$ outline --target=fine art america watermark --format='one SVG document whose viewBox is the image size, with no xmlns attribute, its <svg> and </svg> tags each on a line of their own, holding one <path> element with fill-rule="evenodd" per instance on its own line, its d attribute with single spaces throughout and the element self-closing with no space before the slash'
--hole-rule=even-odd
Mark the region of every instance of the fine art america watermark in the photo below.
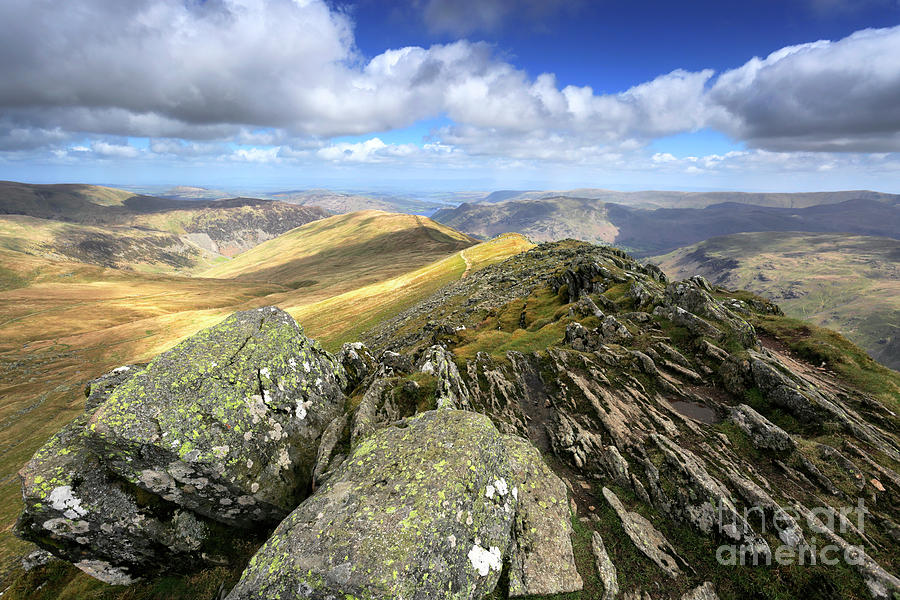
<svg viewBox="0 0 900 600">
<path fill-rule="evenodd" d="M 856 505 L 838 508 L 822 507 L 810 509 L 763 507 L 756 506 L 743 509 L 743 521 L 734 518 L 736 513 L 733 507 L 727 507 L 721 504 L 717 508 L 718 530 L 730 539 L 740 539 L 741 543 L 720 545 L 716 551 L 716 559 L 719 564 L 727 566 L 796 565 L 821 565 L 834 566 L 841 562 L 851 565 L 861 565 L 866 557 L 863 547 L 846 542 L 841 536 L 851 532 L 860 538 L 864 538 L 865 516 L 870 513 L 860 497 Z M 761 536 L 768 531 L 775 534 L 781 543 L 771 549 Z M 806 539 L 800 526 L 804 521 L 813 535 Z"/>
</svg>

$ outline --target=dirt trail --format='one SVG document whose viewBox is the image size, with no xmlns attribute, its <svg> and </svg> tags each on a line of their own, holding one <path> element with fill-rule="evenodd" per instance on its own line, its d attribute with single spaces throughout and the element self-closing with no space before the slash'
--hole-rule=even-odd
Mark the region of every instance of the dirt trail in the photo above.
<svg viewBox="0 0 900 600">
<path fill-rule="evenodd" d="M 466 267 L 464 272 L 461 277 L 461 279 L 465 279 L 469 274 L 471 270 L 472 266 L 471 262 L 466 255 L 466 251 L 462 250 L 460 253 L 461 258 L 464 260 Z"/>
</svg>

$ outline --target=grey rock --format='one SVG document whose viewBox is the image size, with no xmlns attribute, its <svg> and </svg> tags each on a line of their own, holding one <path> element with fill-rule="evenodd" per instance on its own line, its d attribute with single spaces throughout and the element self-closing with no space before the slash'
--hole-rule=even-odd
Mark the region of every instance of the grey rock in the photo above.
<svg viewBox="0 0 900 600">
<path fill-rule="evenodd" d="M 745 404 L 741 404 L 731 409 L 729 419 L 733 423 L 748 436 L 754 447 L 765 450 L 772 450 L 782 452 L 796 450 L 796 444 L 790 435 L 761 415 L 751 407 Z"/>
<path fill-rule="evenodd" d="M 227 524 L 248 527 L 257 522 L 277 522 L 293 508 L 309 488 L 316 459 L 318 439 L 326 427 L 343 409 L 346 379 L 342 365 L 316 343 L 304 337 L 302 331 L 290 315 L 272 306 L 234 314 L 219 324 L 195 334 L 152 361 L 146 369 L 123 384 L 97 409 L 88 428 L 91 446 L 110 469 L 132 483 L 177 504 Z"/>
<path fill-rule="evenodd" d="M 513 492 L 518 501 L 514 529 L 514 535 L 509 560 L 509 597 L 558 594 L 582 590 L 583 584 L 576 567 L 571 542 L 572 529 L 565 485 L 544 462 L 536 448 L 524 439 L 513 436 L 504 436 L 503 440 L 509 457 L 515 484 Z"/>
<path fill-rule="evenodd" d="M 286 600 L 300 596 L 316 600 L 350 595 L 368 599 L 478 599 L 493 590 L 499 579 L 505 552 L 510 544 L 518 494 L 501 435 L 486 417 L 470 412 L 437 409 L 379 430 L 365 439 L 331 478 L 282 522 L 250 562 L 228 600 Z"/>
<path fill-rule="evenodd" d="M 712 582 L 707 581 L 697 587 L 682 595 L 681 600 L 719 600 L 719 598 L 715 591 L 715 588 Z"/>
<path fill-rule="evenodd" d="M 105 401 L 113 391 L 114 389 L 140 372 L 146 367 L 146 364 L 133 364 L 118 367 L 103 375 L 89 382 L 85 389 L 85 411 L 91 411 Z"/>
<path fill-rule="evenodd" d="M 418 368 L 420 372 L 433 375 L 437 378 L 437 384 L 435 392 L 436 407 L 440 409 L 446 408 L 451 409 L 467 409 L 471 407 L 468 390 L 461 377 L 457 367 L 453 359 L 453 355 L 442 346 L 434 345 L 427 349 L 420 361 Z"/>
<path fill-rule="evenodd" d="M 323 433 L 318 447 L 316 463 L 313 473 L 313 488 L 319 487 L 326 478 L 331 464 L 332 464 L 336 449 L 341 440 L 345 438 L 345 433 L 348 426 L 348 419 L 347 415 L 340 415 L 333 420 L 328 426 Z"/>
<path fill-rule="evenodd" d="M 607 552 L 602 538 L 598 532 L 594 531 L 592 534 L 592 539 L 591 546 L 595 561 L 595 565 L 604 587 L 604 592 L 601 600 L 614 600 L 619 593 L 619 589 L 616 570 L 614 565 Z"/>
<path fill-rule="evenodd" d="M 616 512 L 628 536 L 638 549 L 651 560 L 671 578 L 677 578 L 682 572 L 680 565 L 684 564 L 683 560 L 679 558 L 675 550 L 665 537 L 645 518 L 636 512 L 628 512 L 617 496 L 605 486 L 602 490 L 603 495 Z"/>
<path fill-rule="evenodd" d="M 43 549 L 39 549 L 33 551 L 21 559 L 21 564 L 23 571 L 28 572 L 34 569 L 48 564 L 59 559 L 49 552 Z"/>
<path fill-rule="evenodd" d="M 373 373 L 378 369 L 378 362 L 374 356 L 365 345 L 360 342 L 344 343 L 340 351 L 335 357 L 340 362 L 343 367 L 347 377 L 347 392 L 351 391 L 361 384 Z"/>
<path fill-rule="evenodd" d="M 106 583 L 117 585 L 131 584 L 144 576 L 173 570 L 182 571 L 208 564 L 203 556 L 211 541 L 211 523 L 158 498 L 145 501 L 135 486 L 124 485 L 113 476 L 86 445 L 84 431 L 91 412 L 79 417 L 50 439 L 20 472 L 23 483 L 24 511 L 16 525 L 16 535 L 38 545 Z M 227 533 L 215 529 L 217 534 L 227 538 Z"/>
</svg>

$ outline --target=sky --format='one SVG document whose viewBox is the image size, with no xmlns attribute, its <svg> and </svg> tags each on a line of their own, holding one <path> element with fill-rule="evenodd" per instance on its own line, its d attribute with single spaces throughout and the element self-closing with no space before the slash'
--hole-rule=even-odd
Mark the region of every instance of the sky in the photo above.
<svg viewBox="0 0 900 600">
<path fill-rule="evenodd" d="M 78 182 L 125 186 L 187 185 L 260 191 L 317 187 L 381 191 L 432 191 L 577 188 L 784 191 L 867 189 L 900 193 L 900 0 L 700 0 L 693 2 L 622 0 L 178 0 L 3 0 L 0 4 L 0 179 L 45 183 Z"/>
</svg>

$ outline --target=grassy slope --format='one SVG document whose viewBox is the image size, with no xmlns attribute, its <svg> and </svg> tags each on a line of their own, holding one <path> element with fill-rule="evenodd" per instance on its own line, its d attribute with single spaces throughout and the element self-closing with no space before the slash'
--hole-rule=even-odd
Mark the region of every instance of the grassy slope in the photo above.
<svg viewBox="0 0 900 600">
<path fill-rule="evenodd" d="M 7 181 L 0 181 L 0 190 L 5 202 L 14 203 L 26 203 L 33 202 L 38 199 L 50 199 L 58 206 L 69 206 L 74 207 L 81 206 L 86 202 L 101 206 L 122 206 L 125 201 L 137 194 L 123 190 L 95 185 L 71 184 L 36 185 Z"/>
<path fill-rule="evenodd" d="M 374 211 L 361 211 L 312 222 L 266 242 L 236 257 L 205 272 L 202 276 L 273 282 L 298 290 L 306 300 L 320 300 L 412 270 L 473 245 L 476 240 L 423 217 Z"/>
<path fill-rule="evenodd" d="M 189 274 L 198 270 L 205 270 L 223 258 L 190 242 L 174 233 L 119 225 L 94 226 L 43 219 L 22 215 L 0 215 L 0 247 L 53 260 L 72 260 L 150 273 Z"/>
<path fill-rule="evenodd" d="M 900 366 L 900 241 L 883 238 L 838 234 L 780 233 L 768 232 L 729 235 L 711 239 L 650 260 L 659 264 L 671 277 L 680 279 L 695 274 L 702 274 L 713 282 L 731 289 L 747 289 L 777 302 L 788 315 L 839 331 L 868 351 L 873 357 L 897 370 Z"/>
<path fill-rule="evenodd" d="M 318 302 L 298 305 L 289 302 L 285 307 L 306 329 L 308 335 L 324 341 L 327 347 L 336 348 L 342 343 L 353 340 L 382 320 L 394 315 L 434 292 L 442 286 L 463 276 L 468 265 L 470 272 L 488 266 L 515 254 L 528 250 L 533 245 L 526 237 L 516 234 L 508 234 L 467 249 L 413 271 L 350 291 Z"/>
<path fill-rule="evenodd" d="M 84 383 L 120 364 L 146 361 L 191 334 L 218 321 L 234 311 L 269 304 L 281 305 L 298 317 L 309 335 L 319 338 L 332 348 L 351 338 L 360 325 L 393 315 L 465 273 L 463 250 L 473 270 L 527 249 L 532 244 L 520 236 L 509 236 L 472 247 L 468 238 L 443 227 L 419 226 L 414 217 L 375 213 L 341 218 L 356 225 L 309 233 L 328 260 L 317 260 L 303 237 L 291 236 L 298 249 L 307 249 L 306 271 L 287 259 L 297 276 L 308 279 L 327 271 L 330 284 L 297 288 L 243 278 L 230 279 L 193 278 L 143 274 L 33 256 L 0 247 L 0 489 L 0 573 L 13 566 L 13 559 L 28 547 L 11 536 L 11 525 L 20 510 L 17 471 L 47 438 L 82 410 Z M 379 240 L 395 250 L 384 255 L 380 269 L 366 254 L 337 252 L 354 230 L 363 239 Z M 415 242 L 429 249 L 403 254 L 400 240 L 408 244 L 409 227 L 398 226 L 412 218 L 416 226 Z M 72 585 L 97 587 L 80 575 Z M 264 255 L 259 260 L 273 260 L 272 256 Z"/>
</svg>

